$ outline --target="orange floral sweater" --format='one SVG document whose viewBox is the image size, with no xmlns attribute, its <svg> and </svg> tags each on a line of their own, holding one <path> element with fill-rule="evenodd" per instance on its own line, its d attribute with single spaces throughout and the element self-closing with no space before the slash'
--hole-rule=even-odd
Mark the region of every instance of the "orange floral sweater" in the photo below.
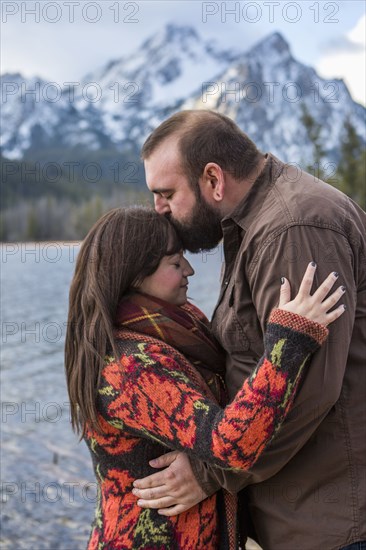
<svg viewBox="0 0 366 550">
<path fill-rule="evenodd" d="M 198 386 L 189 378 L 180 365 L 180 354 L 163 342 L 119 341 L 122 356 L 107 358 L 99 391 L 98 409 L 103 435 L 88 428 L 85 440 L 90 450 L 99 487 L 96 513 L 87 550 L 143 549 L 148 550 L 216 550 L 221 546 L 215 494 L 179 516 L 167 517 L 159 515 L 157 511 L 138 507 L 136 498 L 132 493 L 133 481 L 155 472 L 147 462 L 172 449 L 179 449 L 208 463 L 227 469 L 250 469 L 271 440 L 283 421 L 291 405 L 302 374 L 310 356 L 327 336 L 327 329 L 300 316 L 275 309 L 269 321 L 265 338 L 265 352 L 254 372 L 245 382 L 232 403 L 224 409 L 206 398 Z"/>
</svg>

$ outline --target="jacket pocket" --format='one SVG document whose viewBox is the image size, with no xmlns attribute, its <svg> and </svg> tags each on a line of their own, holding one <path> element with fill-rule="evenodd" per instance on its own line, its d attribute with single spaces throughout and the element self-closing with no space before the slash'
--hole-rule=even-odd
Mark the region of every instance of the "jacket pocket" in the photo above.
<svg viewBox="0 0 366 550">
<path fill-rule="evenodd" d="M 220 312 L 216 320 L 216 330 L 220 341 L 229 355 L 231 353 L 248 350 L 250 346 L 250 343 L 245 331 L 237 316 L 235 305 L 235 285 L 233 285 L 228 291 L 222 304 L 220 307 Z"/>
</svg>

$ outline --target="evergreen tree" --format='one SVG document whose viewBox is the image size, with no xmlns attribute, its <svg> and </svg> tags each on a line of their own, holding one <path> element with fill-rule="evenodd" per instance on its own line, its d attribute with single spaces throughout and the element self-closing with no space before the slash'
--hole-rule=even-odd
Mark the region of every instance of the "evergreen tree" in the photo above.
<svg viewBox="0 0 366 550">
<path fill-rule="evenodd" d="M 344 133 L 341 145 L 341 155 L 335 176 L 329 179 L 324 169 L 324 162 L 325 153 L 321 139 L 321 126 L 314 118 L 309 111 L 307 107 L 303 103 L 301 120 L 304 125 L 308 138 L 313 145 L 313 157 L 314 163 L 306 166 L 307 171 L 317 177 L 333 185 L 346 194 L 356 202 L 364 209 L 366 208 L 366 153 L 365 148 L 352 123 L 347 118 L 344 128 Z"/>
<path fill-rule="evenodd" d="M 39 230 L 39 225 L 36 212 L 32 204 L 28 212 L 27 225 L 26 231 L 25 240 L 36 240 L 40 237 Z"/>
<path fill-rule="evenodd" d="M 325 153 L 322 143 L 321 136 L 321 124 L 316 121 L 304 102 L 301 106 L 302 113 L 301 120 L 304 126 L 309 140 L 313 146 L 313 164 L 307 165 L 306 168 L 308 172 L 321 179 L 325 179 L 325 175 L 322 166 L 322 160 L 324 159 Z"/>
<path fill-rule="evenodd" d="M 8 237 L 8 234 L 6 221 L 4 216 L 0 214 L 0 241 L 3 242 L 7 241 Z"/>
<path fill-rule="evenodd" d="M 338 178 L 337 187 L 361 205 L 361 207 L 366 208 L 366 192 L 365 169 L 366 156 L 365 149 L 350 120 L 348 119 L 345 124 L 344 131 L 344 135 L 341 146 L 341 156 L 337 173 Z"/>
<path fill-rule="evenodd" d="M 358 162 L 357 180 L 359 187 L 356 199 L 355 199 L 362 208 L 366 211 L 366 150 L 364 147 L 361 155 L 359 163 Z"/>
</svg>

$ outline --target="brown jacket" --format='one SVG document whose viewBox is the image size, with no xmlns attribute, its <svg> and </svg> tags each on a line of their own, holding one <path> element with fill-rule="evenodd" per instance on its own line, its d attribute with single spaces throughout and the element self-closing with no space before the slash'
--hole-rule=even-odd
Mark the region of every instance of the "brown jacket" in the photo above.
<svg viewBox="0 0 366 550">
<path fill-rule="evenodd" d="M 331 326 L 328 342 L 316 354 L 286 422 L 263 456 L 247 474 L 234 474 L 207 468 L 197 463 L 193 468 L 207 494 L 212 494 L 220 485 L 235 493 L 246 486 L 250 513 L 259 542 L 265 550 L 336 550 L 355 541 L 366 540 L 366 318 L 366 214 L 347 197 L 329 185 L 289 165 L 285 165 L 271 155 L 267 155 L 267 163 L 246 197 L 230 216 L 223 220 L 225 265 L 220 296 L 212 321 L 213 331 L 227 352 L 227 383 L 231 399 L 263 353 L 263 331 L 271 310 L 278 302 L 281 275 L 290 279 L 293 297 L 308 263 L 314 259 L 318 265 L 316 276 L 317 286 L 333 270 L 339 273 L 337 285 L 345 285 L 348 291 L 342 300 L 347 306 L 347 311 Z"/>
</svg>

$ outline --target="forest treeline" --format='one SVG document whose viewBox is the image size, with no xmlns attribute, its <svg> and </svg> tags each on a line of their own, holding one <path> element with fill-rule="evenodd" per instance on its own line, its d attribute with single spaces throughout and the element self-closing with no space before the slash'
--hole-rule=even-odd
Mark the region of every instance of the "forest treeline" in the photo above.
<svg viewBox="0 0 366 550">
<path fill-rule="evenodd" d="M 143 165 L 137 156 L 130 151 L 120 154 L 104 151 L 93 154 L 74 150 L 72 154 L 66 155 L 55 151 L 18 161 L 1 157 L 1 185 L 0 240 L 4 242 L 51 240 L 81 240 L 93 224 L 103 213 L 112 208 L 134 204 L 152 204 L 152 199 L 145 185 Z"/>
<path fill-rule="evenodd" d="M 366 151 L 365 146 L 357 134 L 355 128 L 349 120 L 345 122 L 342 142 L 340 148 L 340 157 L 338 163 L 330 163 L 325 160 L 326 156 L 321 137 L 322 125 L 314 119 L 306 107 L 302 106 L 302 121 L 306 130 L 309 139 L 313 146 L 313 160 L 311 164 L 305 165 L 305 170 L 316 177 L 325 181 L 339 189 L 366 210 Z"/>
<path fill-rule="evenodd" d="M 49 151 L 18 161 L 1 157 L 1 185 L 0 240 L 4 242 L 52 240 L 81 240 L 95 221 L 106 211 L 117 206 L 136 204 L 152 204 L 152 198 L 145 185 L 143 166 L 136 152 L 132 150 L 117 154 L 115 151 L 100 151 L 93 153 L 74 150 L 68 154 L 57 151 Z M 313 146 L 313 162 L 304 166 L 305 170 L 335 186 L 346 194 L 366 210 L 366 155 L 365 148 L 351 123 L 347 120 L 344 130 L 344 136 L 340 149 L 339 163 L 327 163 L 321 139 L 321 126 L 304 106 L 302 114 L 302 121 Z"/>
</svg>

